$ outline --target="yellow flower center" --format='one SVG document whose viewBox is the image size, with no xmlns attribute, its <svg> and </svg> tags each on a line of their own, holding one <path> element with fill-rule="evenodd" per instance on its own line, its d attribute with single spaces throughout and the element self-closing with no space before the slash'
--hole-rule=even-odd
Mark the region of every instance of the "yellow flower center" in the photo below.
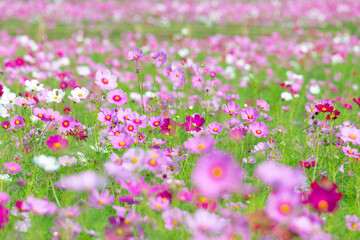
<svg viewBox="0 0 360 240">
<path fill-rule="evenodd" d="M 137 163 L 138 162 L 138 158 L 134 157 L 132 160 L 133 163 Z"/>
<path fill-rule="evenodd" d="M 259 130 L 256 131 L 257 134 L 261 134 L 261 131 Z"/>
<path fill-rule="evenodd" d="M 216 128 L 214 128 L 213 131 L 216 132 L 219 130 Z"/>
<path fill-rule="evenodd" d="M 253 117 L 254 116 L 250 115 L 249 114 L 248 119 L 253 119 Z"/>
<path fill-rule="evenodd" d="M 124 146 L 125 144 L 125 142 L 120 142 L 119 144 L 120 146 Z"/>
<path fill-rule="evenodd" d="M 152 161 L 151 159 L 149 163 L 151 163 L 149 164 L 153 166 L 156 165 L 156 161 L 152 159 Z"/>
<path fill-rule="evenodd" d="M 57 148 L 59 148 L 61 146 L 60 143 L 56 142 L 55 144 L 54 142 L 54 147 Z"/>
<path fill-rule="evenodd" d="M 223 175 L 223 171 L 222 168 L 218 167 L 215 167 L 212 171 L 213 176 L 217 178 L 221 177 Z"/>
<path fill-rule="evenodd" d="M 287 204 L 282 204 L 280 207 L 281 212 L 286 215 L 290 213 L 291 209 L 289 205 Z"/>
<path fill-rule="evenodd" d="M 16 125 L 20 124 L 20 122 L 21 121 L 17 120 L 15 122 Z"/>
<path fill-rule="evenodd" d="M 328 204 L 325 200 L 321 200 L 320 202 L 319 200 L 318 206 L 320 210 L 325 211 L 328 209 Z"/>
<path fill-rule="evenodd" d="M 108 84 L 108 81 L 105 77 L 104 79 L 103 77 L 102 82 L 106 84 L 107 82 Z"/>
<path fill-rule="evenodd" d="M 201 144 L 198 146 L 199 151 L 200 150 L 204 150 L 205 149 L 205 145 Z"/>
<path fill-rule="evenodd" d="M 355 135 L 351 134 L 350 137 L 351 139 L 355 139 L 356 138 Z"/>
</svg>

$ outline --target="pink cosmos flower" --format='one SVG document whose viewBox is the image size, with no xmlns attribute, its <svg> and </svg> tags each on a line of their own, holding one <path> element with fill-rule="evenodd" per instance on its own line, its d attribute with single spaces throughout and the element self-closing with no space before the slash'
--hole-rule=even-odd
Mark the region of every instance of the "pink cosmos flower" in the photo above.
<svg viewBox="0 0 360 240">
<path fill-rule="evenodd" d="M 9 221 L 9 210 L 1 205 L 0 206 L 0 229 L 4 227 Z"/>
<path fill-rule="evenodd" d="M 269 104 L 265 101 L 261 99 L 259 100 L 257 100 L 256 103 L 259 108 L 265 111 L 269 111 Z"/>
<path fill-rule="evenodd" d="M 0 192 L 0 205 L 3 205 L 9 202 L 10 201 L 10 197 L 7 193 L 3 192 Z"/>
<path fill-rule="evenodd" d="M 140 50 L 136 48 L 136 49 L 133 50 L 128 52 L 128 60 L 133 61 L 137 61 L 144 57 L 143 52 L 142 54 L 142 50 Z"/>
<path fill-rule="evenodd" d="M 62 116 L 60 122 L 59 131 L 62 133 L 66 133 L 70 131 L 73 131 L 75 127 L 75 119 L 72 117 L 67 115 L 63 115 L 65 116 Z"/>
<path fill-rule="evenodd" d="M 229 115 L 236 117 L 239 113 L 240 105 L 236 104 L 232 101 L 230 101 L 229 103 L 228 101 L 228 106 L 225 104 L 222 105 L 222 110 Z"/>
<path fill-rule="evenodd" d="M 181 229 L 181 226 L 183 221 L 186 216 L 188 216 L 188 212 L 181 210 L 178 208 L 172 208 L 174 209 L 169 209 L 163 212 L 162 213 L 162 217 L 165 223 L 164 227 L 169 230 L 177 229 Z"/>
<path fill-rule="evenodd" d="M 219 151 L 213 151 L 199 158 L 197 162 L 192 176 L 192 180 L 195 186 L 196 186 L 200 193 L 209 198 L 218 197 L 225 193 L 230 193 L 239 191 L 241 188 L 242 181 L 245 177 L 245 173 L 239 165 L 235 163 L 231 156 L 227 154 L 223 153 Z"/>
<path fill-rule="evenodd" d="M 248 130 L 245 128 L 234 128 L 236 129 L 231 129 L 228 134 L 231 137 L 237 141 L 242 140 L 243 140 Z"/>
<path fill-rule="evenodd" d="M 297 195 L 294 191 L 288 190 L 285 190 L 281 191 L 274 192 L 268 197 L 267 204 L 265 210 L 265 211 L 270 218 L 279 223 L 282 223 L 288 221 L 293 217 L 297 215 L 301 209 L 301 203 L 299 195 Z"/>
<path fill-rule="evenodd" d="M 166 53 L 162 52 L 158 52 L 160 53 L 156 53 L 153 58 L 154 58 L 154 65 L 157 67 L 159 67 L 163 65 L 167 61 L 167 57 Z"/>
<path fill-rule="evenodd" d="M 118 86 L 117 82 L 117 78 L 116 76 L 111 74 L 110 70 L 106 69 L 102 69 L 97 71 L 95 76 L 96 80 L 95 83 L 103 90 L 110 90 L 114 89 Z"/>
<path fill-rule="evenodd" d="M 170 208 L 170 203 L 169 199 L 164 197 L 158 196 L 157 197 L 149 199 L 149 204 L 153 210 L 159 211 L 166 210 Z"/>
<path fill-rule="evenodd" d="M 14 162 L 6 162 L 5 164 L 4 162 L 4 166 L 9 172 L 9 173 L 14 175 L 15 174 L 22 171 L 22 169 L 20 165 Z"/>
<path fill-rule="evenodd" d="M 68 149 L 69 145 L 69 141 L 61 136 L 62 135 L 57 135 L 53 136 L 50 136 L 46 143 L 49 148 L 53 151 L 59 151 L 63 150 Z"/>
<path fill-rule="evenodd" d="M 160 127 L 163 123 L 163 117 L 157 116 L 153 117 L 150 117 L 149 120 L 149 124 L 148 122 L 149 126 L 150 126 L 154 128 Z"/>
<path fill-rule="evenodd" d="M 124 123 L 128 121 L 130 121 L 130 117 L 132 113 L 132 110 L 130 108 L 122 109 L 120 108 L 118 112 L 117 113 L 117 117 L 118 121 L 120 121 Z"/>
<path fill-rule="evenodd" d="M 340 137 L 342 141 L 343 139 L 344 143 L 346 143 L 350 142 L 354 144 L 360 144 L 360 130 L 355 127 L 342 127 L 340 131 Z"/>
<path fill-rule="evenodd" d="M 145 128 L 147 127 L 147 123 L 148 119 L 146 115 L 144 115 L 140 116 L 137 112 L 133 112 L 130 117 L 130 121 L 136 126 L 138 127 L 136 128 Z"/>
<path fill-rule="evenodd" d="M 77 159 L 74 157 L 70 157 L 66 155 L 58 158 L 59 165 L 64 166 L 69 166 L 73 165 L 77 163 Z"/>
<path fill-rule="evenodd" d="M 250 122 L 255 122 L 258 117 L 258 109 L 254 108 L 250 106 L 248 107 L 244 108 L 246 109 L 241 109 L 240 111 L 241 117 L 242 119 Z"/>
<path fill-rule="evenodd" d="M 249 130 L 255 135 L 253 136 L 260 137 L 267 137 L 269 135 L 268 128 L 265 123 L 261 122 L 254 122 L 249 126 Z"/>
<path fill-rule="evenodd" d="M 114 196 L 115 195 L 109 195 L 109 191 L 105 189 L 105 191 L 104 189 L 100 195 L 98 191 L 99 190 L 93 189 L 91 194 L 88 195 L 89 203 L 90 206 L 97 208 L 104 208 L 104 205 L 108 205 L 113 203 L 115 199 Z"/>
<path fill-rule="evenodd" d="M 10 124 L 11 122 L 11 129 L 17 128 L 21 128 L 25 127 L 25 122 L 24 118 L 20 115 L 15 115 L 11 121 Z"/>
<path fill-rule="evenodd" d="M 345 216 L 346 222 L 346 226 L 347 226 L 349 230 L 354 231 L 360 231 L 360 222 L 357 216 L 355 215 L 347 215 Z M 359 100 L 360 102 L 360 97 Z"/>
<path fill-rule="evenodd" d="M 199 135 L 200 136 L 193 137 L 188 139 L 188 141 L 184 142 L 184 147 L 188 149 L 190 153 L 204 153 L 213 150 L 215 144 L 215 140 L 213 136 L 211 135 L 207 135 L 203 136 Z"/>
<path fill-rule="evenodd" d="M 60 183 L 61 187 L 68 190 L 80 191 L 90 191 L 96 188 L 99 188 L 104 186 L 106 182 L 106 179 L 96 174 L 95 172 L 89 170 L 80 173 L 68 176 L 63 176 L 60 180 L 59 184 Z"/>
<path fill-rule="evenodd" d="M 26 202 L 30 208 L 28 209 L 37 215 L 52 215 L 56 213 L 57 209 L 57 207 L 55 203 L 46 200 L 34 198 L 33 195 L 32 195 L 27 198 Z"/>
<path fill-rule="evenodd" d="M 165 155 L 161 150 L 156 149 L 152 149 L 146 152 L 145 163 L 145 169 L 150 170 L 148 171 L 156 172 L 161 171 L 161 170 L 166 168 L 167 167 L 166 163 L 168 158 Z"/>
<path fill-rule="evenodd" d="M 344 146 L 343 145 L 342 150 L 347 156 L 351 157 L 355 157 L 355 158 L 359 156 L 358 150 L 356 149 L 354 149 L 349 146 Z"/>
<path fill-rule="evenodd" d="M 216 135 L 221 133 L 219 132 L 222 132 L 223 128 L 223 127 L 220 123 L 216 122 L 213 122 L 209 124 L 207 128 L 208 132 Z"/>
<path fill-rule="evenodd" d="M 186 225 L 189 230 L 193 235 L 193 239 L 208 239 L 212 236 L 217 235 L 223 232 L 226 227 L 227 223 L 228 222 L 224 219 L 218 216 L 217 214 L 208 212 L 204 209 L 200 209 L 195 212 L 193 216 L 187 216 L 186 219 Z"/>
<path fill-rule="evenodd" d="M 107 98 L 109 102 L 110 103 L 114 104 L 118 106 L 121 106 L 127 103 L 128 101 L 127 94 L 125 93 L 120 89 L 116 89 L 111 91 L 107 94 Z"/>
<path fill-rule="evenodd" d="M 98 119 L 99 121 L 108 125 L 112 125 L 112 124 L 115 119 L 116 122 L 116 114 L 115 109 L 110 109 L 104 108 L 106 109 L 100 109 L 100 112 L 98 114 Z"/>
<path fill-rule="evenodd" d="M 282 165 L 272 161 L 262 162 L 255 170 L 255 175 L 259 178 L 265 183 L 274 187 L 278 189 L 293 189 L 298 186 L 303 185 L 306 180 L 305 176 L 301 169 L 295 169 L 290 167 L 286 165 Z"/>
<path fill-rule="evenodd" d="M 122 133 L 118 134 L 120 135 L 114 136 L 109 136 L 109 139 L 111 143 L 115 149 L 128 148 L 133 144 L 134 140 L 130 135 Z"/>
</svg>

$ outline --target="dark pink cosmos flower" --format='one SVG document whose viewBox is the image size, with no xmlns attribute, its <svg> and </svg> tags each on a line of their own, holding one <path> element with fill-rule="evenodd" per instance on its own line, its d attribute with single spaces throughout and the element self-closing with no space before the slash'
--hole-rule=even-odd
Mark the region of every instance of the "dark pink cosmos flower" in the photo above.
<svg viewBox="0 0 360 240">
<path fill-rule="evenodd" d="M 200 116 L 199 114 L 195 114 L 194 116 L 189 116 L 186 118 L 186 122 L 184 124 L 186 131 L 194 131 L 199 132 L 201 130 L 201 126 L 205 123 L 205 119 Z"/>
<path fill-rule="evenodd" d="M 59 151 L 63 150 L 68 149 L 69 145 L 69 141 L 61 136 L 62 135 L 57 135 L 53 136 L 50 136 L 46 143 L 49 148 L 53 151 Z"/>
<path fill-rule="evenodd" d="M 21 128 L 25 127 L 25 122 L 24 118 L 20 115 L 15 115 L 11 121 L 11 129 L 16 128 Z"/>
<path fill-rule="evenodd" d="M 354 103 L 356 103 L 360 108 L 360 96 L 358 99 L 354 98 L 353 99 Z"/>
<path fill-rule="evenodd" d="M 311 192 L 306 203 L 310 204 L 313 208 L 321 212 L 334 212 L 336 208 L 338 203 L 341 199 L 343 195 L 342 193 L 337 192 L 337 186 L 335 183 L 331 183 L 327 178 L 323 178 L 320 183 L 314 181 L 311 185 Z"/>
<path fill-rule="evenodd" d="M 6 225 L 9 221 L 9 210 L 1 205 L 0 206 L 0 229 Z"/>
<path fill-rule="evenodd" d="M 10 126 L 10 122 L 9 121 L 5 121 L 1 123 L 2 128 L 4 129 L 8 129 Z"/>
</svg>

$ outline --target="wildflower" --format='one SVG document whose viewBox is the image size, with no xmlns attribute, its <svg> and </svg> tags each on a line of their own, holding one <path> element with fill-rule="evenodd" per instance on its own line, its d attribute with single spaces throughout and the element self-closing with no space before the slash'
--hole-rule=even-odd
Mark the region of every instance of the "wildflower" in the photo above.
<svg viewBox="0 0 360 240">
<path fill-rule="evenodd" d="M 130 117 L 132 113 L 132 110 L 129 108 L 127 108 L 124 110 L 120 108 L 118 112 L 117 113 L 116 118 L 117 116 L 118 121 L 120 121 L 124 123 L 125 123 L 130 120 Z"/>
<path fill-rule="evenodd" d="M 38 80 L 32 79 L 34 80 L 26 80 L 25 83 L 26 88 L 27 86 L 27 91 L 40 91 L 44 90 L 44 84 L 40 84 Z"/>
<path fill-rule="evenodd" d="M 181 225 L 185 217 L 188 216 L 188 212 L 180 210 L 179 208 L 172 208 L 174 209 L 169 209 L 162 212 L 162 217 L 165 223 L 164 227 L 169 230 L 178 229 L 182 228 L 181 227 Z"/>
<path fill-rule="evenodd" d="M 236 104 L 232 101 L 231 101 L 227 103 L 229 104 L 228 105 L 224 104 L 222 106 L 222 110 L 229 115 L 232 116 L 236 117 L 239 113 L 240 105 Z"/>
<path fill-rule="evenodd" d="M 116 76 L 111 74 L 110 70 L 106 69 L 101 69 L 96 72 L 96 77 L 95 75 L 96 80 L 95 83 L 103 90 L 110 90 L 114 89 L 118 86 L 117 82 L 117 78 Z"/>
<path fill-rule="evenodd" d="M 4 129 L 8 129 L 10 126 L 10 122 L 9 121 L 5 121 L 1 123 L 2 128 Z"/>
<path fill-rule="evenodd" d="M 107 94 L 107 99 L 109 102 L 110 103 L 114 104 L 118 106 L 121 106 L 127 103 L 128 101 L 127 94 L 125 93 L 120 89 L 116 89 L 111 91 Z"/>
<path fill-rule="evenodd" d="M 202 194 L 206 197 L 218 197 L 225 193 L 230 193 L 235 192 L 240 190 L 242 181 L 245 177 L 245 173 L 240 166 L 236 164 L 230 155 L 223 153 L 219 151 L 213 151 L 199 158 L 194 169 L 193 174 L 192 180 L 194 184 Z"/>
<path fill-rule="evenodd" d="M 12 181 L 12 178 L 7 174 L 0 174 L 0 182 L 8 182 Z"/>
<path fill-rule="evenodd" d="M 360 222 L 357 216 L 355 215 L 347 215 L 345 216 L 346 222 L 346 226 L 347 226 L 349 230 L 354 231 L 360 231 Z"/>
<path fill-rule="evenodd" d="M 359 156 L 358 150 L 356 149 L 354 149 L 349 146 L 344 146 L 343 145 L 342 150 L 347 156 L 356 158 L 357 157 Z"/>
<path fill-rule="evenodd" d="M 267 137 L 269 135 L 268 128 L 265 123 L 261 122 L 254 122 L 249 126 L 249 130 L 255 135 L 253 136 L 260 137 Z"/>
<path fill-rule="evenodd" d="M 269 106 L 267 102 L 261 99 L 259 100 L 257 100 L 256 103 L 259 108 L 265 111 L 269 111 Z"/>
<path fill-rule="evenodd" d="M 200 209 L 195 212 L 193 216 L 187 216 L 186 219 L 186 225 L 189 230 L 193 235 L 194 240 L 195 239 L 206 239 L 203 235 L 213 236 L 213 235 L 222 233 L 226 226 L 226 220 L 220 217 L 216 214 L 215 213 L 211 213 L 203 209 Z"/>
<path fill-rule="evenodd" d="M 8 194 L 4 192 L 0 192 L 0 205 L 2 205 L 8 203 L 10 200 L 10 198 Z"/>
<path fill-rule="evenodd" d="M 213 150 L 215 144 L 215 140 L 213 136 L 211 135 L 200 136 L 202 135 L 194 137 L 188 139 L 188 141 L 184 142 L 184 147 L 188 149 L 190 153 L 204 153 Z"/>
<path fill-rule="evenodd" d="M 297 214 L 300 210 L 301 204 L 300 197 L 294 192 L 284 190 L 282 191 L 278 191 L 271 194 L 268 198 L 266 207 L 265 211 L 270 218 L 277 222 L 281 223 L 287 221 Z"/>
<path fill-rule="evenodd" d="M 21 166 L 14 162 L 6 162 L 5 164 L 4 162 L 4 167 L 10 172 L 8 173 L 15 175 L 13 174 L 17 174 L 17 173 L 22 171 L 22 170 Z"/>
<path fill-rule="evenodd" d="M 139 127 L 137 128 L 145 128 L 147 127 L 147 123 L 148 119 L 146 115 L 144 115 L 140 116 L 137 112 L 133 112 L 130 117 L 130 121 L 135 125 Z"/>
<path fill-rule="evenodd" d="M 33 195 L 32 195 L 27 198 L 26 202 L 29 208 L 29 210 L 37 215 L 52 215 L 56 213 L 57 209 L 57 207 L 55 203 L 46 200 L 34 198 Z"/>
<path fill-rule="evenodd" d="M 186 118 L 186 122 L 184 124 L 186 131 L 194 131 L 199 132 L 201 130 L 201 126 L 204 124 L 205 120 L 204 118 L 200 118 L 202 117 L 198 114 L 193 115 L 195 116 L 189 116 Z"/>
<path fill-rule="evenodd" d="M 8 209 L 1 205 L 0 206 L 0 229 L 4 227 L 9 221 L 9 211 Z"/>
<path fill-rule="evenodd" d="M 169 199 L 164 197 L 158 196 L 154 198 L 150 198 L 149 201 L 151 203 L 149 203 L 152 209 L 158 211 L 162 210 L 166 210 L 169 209 L 170 205 L 170 203 Z"/>
<path fill-rule="evenodd" d="M 113 203 L 114 201 L 114 195 L 109 195 L 109 194 L 108 190 L 104 189 L 100 195 L 98 191 L 99 190 L 93 189 L 91 194 L 88 195 L 89 203 L 92 206 L 96 208 L 103 208 L 103 205 L 108 205 Z"/>
<path fill-rule="evenodd" d="M 305 160 L 304 162 L 300 160 L 299 163 L 299 164 L 301 167 L 310 168 L 315 166 L 316 165 L 316 161 L 314 156 L 312 156 L 312 157 Z"/>
<path fill-rule="evenodd" d="M 59 151 L 63 150 L 68 149 L 69 145 L 69 141 L 61 136 L 62 135 L 55 135 L 53 136 L 49 136 L 49 138 L 46 143 L 49 148 L 53 151 Z"/>
<path fill-rule="evenodd" d="M 167 60 L 167 56 L 166 53 L 162 52 L 160 52 L 156 54 L 155 53 L 154 64 L 157 67 L 163 66 L 161 65 L 165 64 L 166 60 Z"/>
<path fill-rule="evenodd" d="M 144 57 L 143 52 L 142 54 L 142 50 L 140 50 L 136 48 L 136 49 L 133 50 L 128 52 L 128 60 L 133 61 L 137 61 Z"/>
<path fill-rule="evenodd" d="M 356 103 L 360 108 L 360 96 L 358 99 L 354 98 L 353 99 L 354 103 Z"/>
<path fill-rule="evenodd" d="M 246 109 L 241 109 L 240 111 L 241 117 L 242 119 L 250 122 L 255 122 L 258 117 L 258 109 L 254 108 L 250 106 L 248 107 L 244 108 Z"/>
<path fill-rule="evenodd" d="M 34 163 L 38 165 L 38 166 L 42 168 L 46 171 L 56 171 L 60 167 L 57 162 L 55 157 L 48 157 L 44 155 L 39 155 L 41 156 L 35 156 L 33 159 Z"/>
<path fill-rule="evenodd" d="M 62 133 L 66 133 L 70 131 L 73 131 L 75 127 L 75 119 L 73 117 L 66 115 L 63 115 L 59 121 L 60 122 L 59 131 Z"/>
<path fill-rule="evenodd" d="M 163 123 L 163 118 L 159 116 L 154 116 L 156 117 L 150 117 L 149 120 L 149 124 L 148 122 L 149 126 L 150 126 L 154 128 L 160 127 Z"/>
<path fill-rule="evenodd" d="M 60 184 L 64 189 L 82 192 L 83 191 L 90 191 L 96 188 L 99 188 L 104 187 L 105 183 L 106 183 L 106 179 L 98 175 L 94 172 L 90 170 L 88 170 L 80 173 L 68 176 L 63 176 L 60 180 Z"/>
<path fill-rule="evenodd" d="M 60 103 L 65 95 L 65 91 L 64 93 L 61 89 L 54 89 L 51 91 L 47 92 L 47 102 L 53 102 Z"/>
<path fill-rule="evenodd" d="M 35 100 L 31 98 L 31 99 L 19 97 L 15 99 L 14 103 L 19 106 L 26 106 L 24 107 L 34 105 L 36 104 L 36 101 Z"/>
<path fill-rule="evenodd" d="M 221 133 L 223 129 L 223 127 L 220 123 L 216 122 L 213 122 L 209 124 L 207 128 L 208 132 L 216 135 Z"/>
<path fill-rule="evenodd" d="M 360 130 L 355 127 L 344 127 L 340 129 L 340 139 L 344 141 L 344 143 L 346 143 L 350 142 L 354 144 L 360 144 Z"/>
<path fill-rule="evenodd" d="M 238 141 L 241 140 L 243 140 L 247 132 L 247 129 L 245 128 L 234 128 L 236 129 L 231 129 L 228 134 L 231 137 Z"/>
<path fill-rule="evenodd" d="M 77 163 L 77 159 L 74 157 L 70 157 L 66 155 L 63 156 L 58 158 L 58 161 L 59 165 L 64 166 L 69 166 L 73 165 Z"/>
<path fill-rule="evenodd" d="M 321 104 L 315 105 L 316 109 L 321 112 L 328 112 L 332 113 L 334 111 L 334 107 L 329 104 L 330 103 L 324 103 L 326 104 Z"/>
<path fill-rule="evenodd" d="M 338 201 L 340 201 L 343 195 L 340 193 L 336 192 L 337 188 L 337 186 L 335 183 L 331 183 L 327 178 L 323 178 L 320 183 L 314 181 L 311 185 L 311 190 L 312 190 L 308 197 L 307 203 L 311 205 L 313 208 L 318 210 L 321 212 L 333 212 L 337 206 Z"/>
<path fill-rule="evenodd" d="M 116 114 L 115 109 L 110 109 L 104 108 L 106 109 L 100 109 L 100 112 L 98 114 L 98 119 L 99 121 L 104 123 L 108 125 L 112 125 L 112 124 L 115 119 L 116 122 Z"/>
<path fill-rule="evenodd" d="M 87 98 L 89 94 L 89 90 L 87 90 L 87 89 L 83 87 L 79 88 L 81 87 L 77 87 L 71 91 L 71 96 L 72 94 L 73 99 L 78 99 L 78 100 L 74 102 L 79 102 L 81 98 L 82 99 L 86 99 Z"/>
<path fill-rule="evenodd" d="M 109 139 L 111 143 L 113 146 L 113 148 L 118 149 L 125 148 L 129 148 L 129 146 L 133 144 L 134 141 L 132 137 L 127 134 L 123 133 L 118 134 L 120 135 L 114 136 L 110 136 Z"/>
</svg>

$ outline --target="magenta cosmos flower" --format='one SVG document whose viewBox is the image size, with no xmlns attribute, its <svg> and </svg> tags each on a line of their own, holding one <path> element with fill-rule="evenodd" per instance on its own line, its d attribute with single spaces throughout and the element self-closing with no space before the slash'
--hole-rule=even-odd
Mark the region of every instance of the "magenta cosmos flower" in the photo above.
<svg viewBox="0 0 360 240">
<path fill-rule="evenodd" d="M 231 116 L 235 116 L 234 117 L 238 115 L 239 113 L 240 105 L 236 104 L 232 101 L 231 101 L 227 103 L 229 104 L 228 105 L 224 104 L 222 106 L 222 110 L 226 113 Z"/>
<path fill-rule="evenodd" d="M 269 111 L 269 104 L 265 101 L 261 99 L 259 100 L 257 100 L 256 103 L 259 108 L 265 111 Z"/>
<path fill-rule="evenodd" d="M 10 173 L 11 174 L 15 174 L 22 171 L 22 169 L 20 165 L 14 162 L 7 162 L 3 164 L 5 165 L 4 166 Z"/>
<path fill-rule="evenodd" d="M 260 137 L 267 137 L 269 134 L 268 129 L 269 129 L 267 125 L 266 127 L 266 124 L 262 122 L 255 122 L 249 126 L 249 130 L 255 135 L 253 136 Z"/>
<path fill-rule="evenodd" d="M 142 50 L 140 50 L 136 48 L 136 49 L 133 50 L 128 52 L 128 60 L 133 61 L 137 61 L 144 57 L 143 52 L 142 54 Z"/>
<path fill-rule="evenodd" d="M 258 117 L 258 109 L 254 108 L 250 106 L 248 107 L 244 108 L 246 109 L 241 109 L 240 111 L 241 117 L 242 119 L 250 122 L 255 122 Z"/>
<path fill-rule="evenodd" d="M 57 135 L 53 136 L 50 136 L 46 143 L 49 148 L 53 151 L 59 151 L 63 150 L 68 149 L 69 145 L 69 141 L 61 136 L 62 135 Z"/>
<path fill-rule="evenodd" d="M 96 208 L 102 208 L 105 206 L 103 205 L 108 205 L 113 203 L 115 198 L 114 199 L 114 195 L 109 195 L 109 194 L 108 190 L 105 189 L 100 195 L 98 191 L 99 190 L 93 189 L 91 194 L 88 195 L 89 203 L 92 206 Z"/>
<path fill-rule="evenodd" d="M 25 122 L 24 118 L 20 115 L 15 115 L 11 121 L 11 126 L 12 130 L 14 128 L 21 128 L 25 127 Z"/>
<path fill-rule="evenodd" d="M 115 149 L 128 148 L 133 144 L 134 140 L 130 135 L 122 133 L 119 134 L 114 136 L 110 136 L 109 139 L 111 143 Z"/>
<path fill-rule="evenodd" d="M 128 101 L 127 94 L 125 93 L 120 89 L 116 89 L 111 91 L 107 94 L 107 98 L 109 102 L 110 103 L 114 104 L 118 106 L 121 106 L 127 103 Z"/>
<path fill-rule="evenodd" d="M 95 83 L 103 90 L 110 90 L 115 89 L 118 85 L 116 81 L 117 81 L 117 77 L 116 76 L 111 74 L 110 70 L 106 69 L 101 69 L 96 72 L 96 77 L 95 75 L 96 80 Z"/>
<path fill-rule="evenodd" d="M 205 120 L 206 119 L 202 118 L 199 114 L 195 114 L 194 116 L 189 116 L 186 118 L 186 122 L 184 124 L 186 131 L 194 131 L 199 132 L 201 130 L 201 126 L 204 124 Z"/>
<path fill-rule="evenodd" d="M 244 180 L 245 173 L 239 165 L 235 163 L 230 155 L 223 153 L 219 151 L 213 151 L 206 155 L 205 155 L 198 159 L 196 166 L 193 173 L 192 180 L 194 184 L 200 192 L 202 194 L 206 197 L 212 198 L 221 196 L 222 194 L 234 192 L 240 190 L 241 185 L 243 178 Z"/>
</svg>

